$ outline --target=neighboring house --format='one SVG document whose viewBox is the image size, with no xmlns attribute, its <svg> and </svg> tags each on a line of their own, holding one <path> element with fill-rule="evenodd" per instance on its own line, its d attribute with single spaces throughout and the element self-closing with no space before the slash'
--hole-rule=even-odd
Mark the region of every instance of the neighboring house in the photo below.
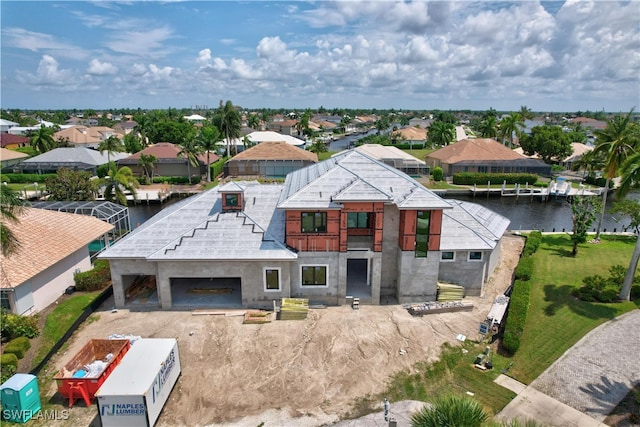
<svg viewBox="0 0 640 427">
<path fill-rule="evenodd" d="M 348 303 L 350 297 L 359 297 L 362 305 L 392 302 L 435 301 L 439 279 L 464 285 L 468 295 L 480 295 L 485 282 L 498 263 L 501 239 L 510 220 L 476 204 L 443 199 L 404 173 L 355 150 L 349 150 L 324 161 L 290 173 L 283 185 L 232 181 L 169 206 L 99 256 L 110 262 L 116 308 L 136 303 L 163 307 L 270 307 L 283 297 L 308 298 L 311 303 L 338 305 Z M 127 300 L 127 291 L 142 276 L 153 276 L 158 291 L 144 302 Z"/>
<path fill-rule="evenodd" d="M 184 116 L 184 119 L 191 122 L 199 122 L 201 123 L 207 120 L 207 118 L 197 114 L 193 114 L 189 116 Z"/>
<path fill-rule="evenodd" d="M 19 123 L 4 119 L 0 119 L 0 133 L 5 133 L 9 132 L 10 129 L 19 125 Z"/>
<path fill-rule="evenodd" d="M 82 146 L 97 149 L 100 143 L 112 136 L 114 136 L 120 139 L 125 135 L 111 128 L 103 126 L 96 126 L 92 127 L 82 126 L 72 126 L 55 133 L 53 137 L 57 141 L 64 141 L 76 146 Z"/>
<path fill-rule="evenodd" d="M 6 257 L 0 254 L 1 267 L 2 271 L 0 283 L 0 298 L 1 306 L 17 314 L 32 314 L 40 311 L 56 301 L 65 291 L 67 287 L 74 285 L 74 274 L 92 269 L 88 246 L 92 241 L 106 239 L 106 235 L 113 227 L 107 223 L 89 216 L 58 212 L 32 208 L 24 208 L 18 223 L 11 223 L 11 230 L 19 241 L 19 246 L 16 252 Z"/>
<path fill-rule="evenodd" d="M 532 173 L 544 176 L 551 176 L 551 167 L 540 160 L 532 159 L 514 151 L 492 139 L 481 138 L 463 140 L 452 144 L 430 153 L 426 156 L 425 161 L 431 168 L 439 167 L 443 169 L 445 176 L 451 176 L 459 172 L 506 173 Z"/>
<path fill-rule="evenodd" d="M 391 140 L 398 144 L 425 144 L 427 137 L 427 130 L 422 128 L 416 127 L 405 127 L 392 132 L 390 136 Z"/>
<path fill-rule="evenodd" d="M 10 149 L 14 149 L 30 145 L 30 138 L 21 135 L 17 135 L 6 133 L 0 133 L 0 143 L 2 148 Z"/>
<path fill-rule="evenodd" d="M 268 123 L 267 127 L 268 131 L 271 131 L 290 136 L 298 135 L 298 131 L 296 128 L 297 120 L 282 120 L 280 121 L 272 121 Z"/>
<path fill-rule="evenodd" d="M 199 167 L 189 166 L 187 158 L 178 156 L 181 150 L 179 145 L 166 142 L 162 142 L 150 146 L 132 155 L 117 161 L 119 167 L 126 166 L 130 167 L 134 174 L 142 176 L 144 172 L 143 168 L 138 164 L 141 154 L 152 155 L 157 159 L 154 166 L 154 176 L 188 176 L 190 171 L 192 176 L 201 176 L 206 174 L 207 166 L 207 156 L 205 152 L 198 156 Z M 209 153 L 209 160 L 210 164 L 216 162 L 220 158 L 214 153 Z"/>
<path fill-rule="evenodd" d="M 421 128 L 428 129 L 431 124 L 433 120 L 432 119 L 424 118 L 413 118 L 409 120 L 409 126 L 412 127 L 419 127 Z"/>
<path fill-rule="evenodd" d="M 597 130 L 606 128 L 607 124 L 605 121 L 598 120 L 591 118 L 581 117 L 578 117 L 567 120 L 573 124 L 580 124 L 584 128 L 589 131 Z"/>
<path fill-rule="evenodd" d="M 126 135 L 134 131 L 135 127 L 139 124 L 135 121 L 130 121 L 125 121 L 119 122 L 114 125 L 113 126 L 113 130 L 118 133 L 122 135 Z"/>
<path fill-rule="evenodd" d="M 3 170 L 12 166 L 24 160 L 30 156 L 28 154 L 22 153 L 4 148 L 0 148 L 0 169 Z"/>
<path fill-rule="evenodd" d="M 355 150 L 386 164 L 394 167 L 411 176 L 419 175 L 430 176 L 430 170 L 424 161 L 417 159 L 409 153 L 392 146 L 385 146 L 377 144 L 364 144 L 355 148 Z"/>
<path fill-rule="evenodd" d="M 107 164 L 110 158 L 111 161 L 116 161 L 130 155 L 127 153 L 112 153 L 102 152 L 86 147 L 79 146 L 75 147 L 67 147 L 57 148 L 25 160 L 18 163 L 13 167 L 15 171 L 25 173 L 54 173 L 61 168 L 69 168 L 75 170 L 88 171 L 95 175 L 99 166 Z"/>
<path fill-rule="evenodd" d="M 567 169 L 572 169 L 575 163 L 579 161 L 584 155 L 594 149 L 595 147 L 576 142 L 572 142 L 571 145 L 573 151 L 572 154 L 561 160 L 559 164 L 563 166 Z"/>
<path fill-rule="evenodd" d="M 264 142 L 276 142 L 281 141 L 296 147 L 304 148 L 305 144 L 305 141 L 295 137 L 271 131 L 257 131 L 251 133 L 247 135 L 249 141 L 254 144 L 258 144 Z"/>
<path fill-rule="evenodd" d="M 47 127 L 51 127 L 58 126 L 54 123 L 42 120 L 39 120 L 39 124 L 32 126 L 28 126 L 24 127 L 20 126 L 13 126 L 9 128 L 8 133 L 15 135 L 20 135 L 27 136 L 30 132 L 34 132 L 38 130 L 43 126 Z"/>
<path fill-rule="evenodd" d="M 225 164 L 225 176 L 259 176 L 269 178 L 285 178 L 289 173 L 304 167 L 318 162 L 318 156 L 313 153 L 289 144 L 283 141 L 277 141 L 275 142 L 264 142 L 256 145 L 236 155 Z"/>
</svg>

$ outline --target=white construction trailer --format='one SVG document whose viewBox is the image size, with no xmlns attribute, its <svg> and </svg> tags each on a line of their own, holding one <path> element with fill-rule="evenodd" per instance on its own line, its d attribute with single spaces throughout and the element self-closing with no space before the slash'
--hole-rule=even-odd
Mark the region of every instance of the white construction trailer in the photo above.
<svg viewBox="0 0 640 427">
<path fill-rule="evenodd" d="M 140 339 L 135 342 L 117 367 L 98 390 L 96 394 L 99 414 L 103 427 L 118 427 L 153 426 L 157 420 L 181 372 L 180 361 L 177 340 L 172 338 Z"/>
</svg>

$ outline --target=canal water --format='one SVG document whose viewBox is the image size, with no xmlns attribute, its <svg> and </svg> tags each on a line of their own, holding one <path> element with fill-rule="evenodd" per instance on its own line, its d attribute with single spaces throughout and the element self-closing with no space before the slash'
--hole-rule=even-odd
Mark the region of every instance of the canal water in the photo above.
<svg viewBox="0 0 640 427">
<path fill-rule="evenodd" d="M 571 208 L 565 198 L 552 198 L 544 203 L 538 198 L 531 199 L 524 197 L 519 198 L 494 196 L 489 197 L 483 196 L 472 197 L 455 195 L 449 197 L 445 196 L 445 199 L 457 199 L 476 203 L 486 207 L 510 219 L 509 229 L 513 231 L 525 230 L 566 231 L 571 231 L 572 227 Z M 162 204 L 141 204 L 129 206 L 129 214 L 132 227 L 136 228 L 165 207 L 184 199 L 175 197 Z M 629 220 L 611 212 L 612 204 L 611 195 L 608 199 L 602 230 L 607 232 L 624 231 L 629 225 Z M 640 193 L 633 193 L 629 197 L 635 199 L 640 199 Z M 597 219 L 591 227 L 594 232 L 597 226 Z"/>
</svg>

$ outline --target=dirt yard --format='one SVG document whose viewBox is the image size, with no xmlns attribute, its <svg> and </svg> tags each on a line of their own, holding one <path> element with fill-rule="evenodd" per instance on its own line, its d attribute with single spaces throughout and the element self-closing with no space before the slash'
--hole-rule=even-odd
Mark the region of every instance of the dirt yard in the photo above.
<svg viewBox="0 0 640 427">
<path fill-rule="evenodd" d="M 465 298 L 474 304 L 473 311 L 412 317 L 402 306 L 362 306 L 358 311 L 346 306 L 310 310 L 306 321 L 277 321 L 261 325 L 242 325 L 242 317 L 195 315 L 188 311 L 131 312 L 125 309 L 112 312 L 108 306 L 92 322 L 88 322 L 72 337 L 65 352 L 53 359 L 50 365 L 57 368 L 63 365 L 91 338 L 106 338 L 111 334 L 131 334 L 143 337 L 178 337 L 182 374 L 159 419 L 157 426 L 254 425 L 268 421 L 265 425 L 320 425 L 337 421 L 347 412 L 356 399 L 383 391 L 388 378 L 397 371 L 410 368 L 418 361 L 436 359 L 442 342 L 456 342 L 456 334 L 463 334 L 472 339 L 478 339 L 478 323 L 484 320 L 495 297 L 508 287 L 523 245 L 523 238 L 505 235 L 500 265 L 489 280 L 482 297 Z M 73 425 L 98 425 L 96 406 L 87 408 L 80 401 L 69 411 Z M 43 403 L 52 403 L 58 410 L 66 407 L 53 382 L 41 392 Z"/>
</svg>

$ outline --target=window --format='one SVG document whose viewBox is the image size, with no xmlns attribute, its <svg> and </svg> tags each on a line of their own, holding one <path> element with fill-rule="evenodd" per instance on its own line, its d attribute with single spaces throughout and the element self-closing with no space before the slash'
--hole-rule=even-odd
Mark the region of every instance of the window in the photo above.
<svg viewBox="0 0 640 427">
<path fill-rule="evenodd" d="M 469 260 L 472 261 L 481 261 L 482 259 L 482 252 L 478 251 L 473 251 L 469 252 Z"/>
<path fill-rule="evenodd" d="M 320 266 L 302 266 L 302 286 L 327 286 L 327 265 L 322 265 Z"/>
<path fill-rule="evenodd" d="M 304 233 L 322 233 L 326 232 L 327 216 L 326 212 L 303 212 L 301 220 L 301 231 Z"/>
<path fill-rule="evenodd" d="M 418 211 L 417 214 L 416 235 L 415 252 L 415 257 L 419 258 L 422 257 L 427 257 L 429 236 L 430 211 Z"/>
<path fill-rule="evenodd" d="M 454 261 L 455 259 L 455 252 L 451 251 L 446 251 L 441 253 L 441 260 L 444 261 Z"/>
<path fill-rule="evenodd" d="M 6 311 L 11 311 L 10 298 L 9 292 L 5 291 L 0 291 L 0 304 L 1 308 L 8 310 Z"/>
<path fill-rule="evenodd" d="M 370 228 L 369 223 L 369 213 L 363 212 L 355 212 L 351 213 L 348 213 L 347 222 L 347 227 L 350 228 L 363 229 Z"/>
<path fill-rule="evenodd" d="M 238 194 L 226 194 L 224 195 L 225 199 L 225 205 L 228 207 L 238 206 Z"/>
<path fill-rule="evenodd" d="M 280 272 L 280 268 L 267 268 L 263 271 L 265 271 L 264 281 L 265 287 L 265 291 L 280 291 L 280 278 L 279 280 Z"/>
</svg>

